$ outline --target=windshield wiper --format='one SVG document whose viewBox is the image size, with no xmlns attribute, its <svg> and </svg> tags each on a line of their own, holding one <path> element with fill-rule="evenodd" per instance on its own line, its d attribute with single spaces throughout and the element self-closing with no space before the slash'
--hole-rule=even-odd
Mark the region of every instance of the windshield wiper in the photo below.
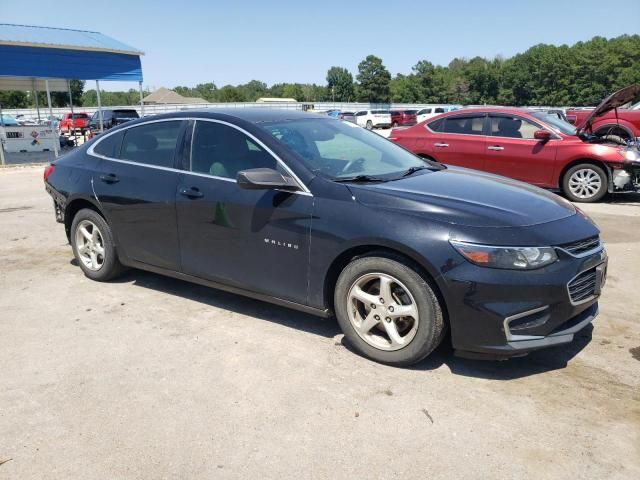
<svg viewBox="0 0 640 480">
<path fill-rule="evenodd" d="M 406 177 L 412 175 L 412 174 L 421 170 L 427 169 L 431 169 L 429 167 L 425 166 L 413 166 L 406 170 L 402 175 L 402 177 Z"/>
<path fill-rule="evenodd" d="M 368 175 L 356 175 L 358 176 L 349 177 L 335 178 L 334 181 L 337 182 L 355 182 L 359 183 L 374 182 L 385 182 L 386 180 L 382 178 Z"/>
</svg>

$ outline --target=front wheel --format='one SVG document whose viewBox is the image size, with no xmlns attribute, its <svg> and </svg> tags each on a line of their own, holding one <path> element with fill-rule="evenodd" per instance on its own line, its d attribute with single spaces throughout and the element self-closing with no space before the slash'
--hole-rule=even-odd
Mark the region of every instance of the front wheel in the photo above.
<svg viewBox="0 0 640 480">
<path fill-rule="evenodd" d="M 574 166 L 567 171 L 563 178 L 563 191 L 569 200 L 576 202 L 589 203 L 596 202 L 603 198 L 607 192 L 608 185 L 608 181 L 606 173 L 601 167 L 591 164 L 580 164 Z"/>
<path fill-rule="evenodd" d="M 366 129 L 368 130 L 372 130 L 373 126 L 371 119 L 370 121 L 369 119 L 366 123 Z"/>
<path fill-rule="evenodd" d="M 118 258 L 112 233 L 109 226 L 102 216 L 92 209 L 80 209 L 74 217 L 71 228 L 71 241 L 74 254 L 79 265 L 87 277 L 97 281 L 108 281 L 121 273 L 122 267 Z"/>
<path fill-rule="evenodd" d="M 372 256 L 356 259 L 346 266 L 339 276 L 334 293 L 334 302 L 336 317 L 347 340 L 362 355 L 378 362 L 398 366 L 406 366 L 416 363 L 431 353 L 439 344 L 444 336 L 445 325 L 441 306 L 429 283 L 405 262 L 399 259 Z"/>
</svg>

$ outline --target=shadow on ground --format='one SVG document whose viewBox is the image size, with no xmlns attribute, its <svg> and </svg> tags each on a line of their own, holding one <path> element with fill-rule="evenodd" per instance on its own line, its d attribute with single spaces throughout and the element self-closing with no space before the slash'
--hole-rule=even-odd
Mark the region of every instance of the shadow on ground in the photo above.
<svg viewBox="0 0 640 480">
<path fill-rule="evenodd" d="M 218 308 L 257 318 L 326 338 L 332 338 L 341 333 L 335 319 L 325 319 L 238 295 L 139 270 L 129 270 L 115 281 L 154 290 L 188 299 Z M 575 336 L 574 340 L 571 344 L 534 352 L 527 356 L 502 361 L 474 360 L 455 357 L 449 336 L 443 342 L 431 355 L 410 369 L 418 371 L 434 370 L 444 365 L 457 375 L 495 380 L 509 380 L 526 377 L 565 368 L 572 359 L 589 344 L 592 338 L 593 327 L 590 325 Z M 354 350 L 342 337 L 342 345 L 355 354 Z"/>
</svg>

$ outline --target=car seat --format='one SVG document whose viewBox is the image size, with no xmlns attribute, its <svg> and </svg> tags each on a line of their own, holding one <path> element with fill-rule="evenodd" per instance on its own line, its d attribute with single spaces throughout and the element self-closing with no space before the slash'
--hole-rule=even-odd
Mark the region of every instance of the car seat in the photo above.
<svg viewBox="0 0 640 480">
<path fill-rule="evenodd" d="M 498 127 L 497 132 L 498 136 L 508 137 L 513 138 L 523 138 L 520 130 L 522 123 L 520 119 L 504 117 L 498 121 Z"/>
</svg>

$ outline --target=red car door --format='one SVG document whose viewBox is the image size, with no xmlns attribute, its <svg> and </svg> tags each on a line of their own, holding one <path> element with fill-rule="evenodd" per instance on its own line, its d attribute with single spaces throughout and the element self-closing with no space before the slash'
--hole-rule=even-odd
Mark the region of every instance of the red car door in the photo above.
<svg viewBox="0 0 640 480">
<path fill-rule="evenodd" d="M 429 136 L 424 139 L 431 144 L 426 146 L 431 151 L 434 158 L 441 163 L 481 170 L 484 168 L 485 143 L 486 139 L 484 132 L 486 113 L 479 113 L 454 115 L 441 118 L 427 124 Z"/>
<path fill-rule="evenodd" d="M 553 180 L 554 165 L 556 156 L 556 145 L 555 134 L 549 141 L 542 141 L 534 139 L 534 132 L 543 128 L 529 120 L 517 115 L 491 113 L 489 117 L 490 136 L 487 135 L 484 170 L 493 173 L 541 186 L 553 186 Z"/>
</svg>

